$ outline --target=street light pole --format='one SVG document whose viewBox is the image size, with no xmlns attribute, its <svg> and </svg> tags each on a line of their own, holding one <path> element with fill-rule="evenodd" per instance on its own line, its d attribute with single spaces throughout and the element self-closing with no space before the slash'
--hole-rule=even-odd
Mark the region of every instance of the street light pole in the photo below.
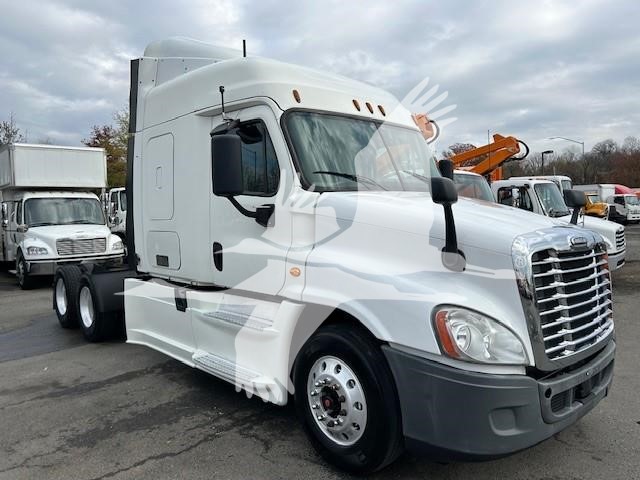
<svg viewBox="0 0 640 480">
<path fill-rule="evenodd" d="M 544 175 L 544 156 L 547 154 L 553 154 L 553 150 L 546 150 L 541 153 L 542 160 L 542 164 L 541 169 L 542 170 L 541 175 Z"/>
<path fill-rule="evenodd" d="M 584 158 L 585 152 L 585 143 L 584 141 L 580 141 L 573 139 L 561 136 L 552 136 L 554 137 L 550 137 L 546 138 L 549 140 L 556 139 L 561 139 L 578 144 L 580 144 L 582 148 L 582 158 Z"/>
</svg>

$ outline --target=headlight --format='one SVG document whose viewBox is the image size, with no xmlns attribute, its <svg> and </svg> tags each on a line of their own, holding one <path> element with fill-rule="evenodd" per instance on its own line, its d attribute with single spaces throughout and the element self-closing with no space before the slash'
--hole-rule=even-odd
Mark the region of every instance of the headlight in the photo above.
<svg viewBox="0 0 640 480">
<path fill-rule="evenodd" d="M 30 246 L 26 250 L 28 255 L 32 256 L 39 255 L 47 255 L 49 252 L 47 248 Z"/>
<path fill-rule="evenodd" d="M 112 250 L 121 250 L 124 248 L 123 243 L 122 241 L 116 241 L 112 246 Z"/>
<path fill-rule="evenodd" d="M 516 335 L 510 330 L 496 321 L 479 313 L 459 307 L 446 306 L 437 310 L 434 317 L 434 322 L 442 351 L 451 358 L 473 362 L 497 364 L 514 364 L 521 365 L 527 363 L 527 357 L 522 343 Z"/>
</svg>

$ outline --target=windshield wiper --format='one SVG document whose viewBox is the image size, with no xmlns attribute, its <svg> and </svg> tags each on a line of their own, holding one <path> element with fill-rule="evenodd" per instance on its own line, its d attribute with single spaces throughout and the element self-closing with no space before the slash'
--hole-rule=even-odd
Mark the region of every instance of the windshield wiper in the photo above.
<svg viewBox="0 0 640 480">
<path fill-rule="evenodd" d="M 35 222 L 37 223 L 33 223 L 29 224 L 30 229 L 31 227 L 48 226 L 55 225 L 55 223 L 49 222 Z"/>
<path fill-rule="evenodd" d="M 565 216 L 570 214 L 570 212 L 568 211 L 556 211 L 555 209 L 551 208 L 549 210 L 549 216 L 553 218 L 556 218 Z"/>
<path fill-rule="evenodd" d="M 412 171 L 406 170 L 402 170 L 402 172 L 410 175 L 414 177 L 415 178 L 419 179 L 426 183 L 430 184 L 431 183 L 431 179 L 430 178 Z"/>
<path fill-rule="evenodd" d="M 65 225 L 82 224 L 94 224 L 96 223 L 90 220 L 75 220 L 73 221 L 64 223 Z"/>
<path fill-rule="evenodd" d="M 373 185 L 378 187 L 383 190 L 389 190 L 374 180 L 364 176 L 360 175 L 346 173 L 333 171 L 314 171 L 313 174 L 321 174 L 332 175 L 348 179 L 353 181 L 356 183 L 363 183 Z"/>
</svg>

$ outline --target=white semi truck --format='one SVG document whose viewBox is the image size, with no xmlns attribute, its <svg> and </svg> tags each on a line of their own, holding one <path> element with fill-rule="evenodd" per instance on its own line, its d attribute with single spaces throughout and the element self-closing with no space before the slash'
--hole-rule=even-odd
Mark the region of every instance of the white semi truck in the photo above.
<svg viewBox="0 0 640 480">
<path fill-rule="evenodd" d="M 106 162 L 104 149 L 23 144 L 9 144 L 0 148 L 0 193 L 2 224 L 0 239 L 0 261 L 14 266 L 20 287 L 29 288 L 35 275 L 53 275 L 56 265 L 64 263 L 78 263 L 92 260 L 121 259 L 124 253 L 122 240 L 110 234 L 98 198 L 91 190 L 104 188 L 106 181 Z"/>
<path fill-rule="evenodd" d="M 509 179 L 492 182 L 491 187 L 497 202 L 504 205 L 512 206 L 538 214 L 545 215 L 564 223 L 570 223 L 572 219 L 572 213 L 555 183 L 549 180 L 530 178 L 520 178 L 514 177 Z M 583 227 L 594 231 L 601 235 L 606 243 L 609 267 L 612 271 L 623 266 L 625 262 L 626 252 L 625 228 L 614 222 L 581 214 L 576 219 L 577 224 Z"/>
<path fill-rule="evenodd" d="M 458 198 L 453 183 L 438 172 L 433 150 L 424 141 L 409 112 L 388 92 L 346 78 L 182 39 L 173 39 L 149 44 L 143 57 L 132 61 L 127 191 L 128 268 L 84 267 L 78 283 L 70 268 L 59 268 L 54 284 L 68 285 L 66 301 L 77 302 L 77 319 L 62 311 L 54 295 L 54 306 L 62 323 L 78 322 L 87 339 L 98 341 L 125 316 L 127 342 L 145 345 L 234 384 L 237 388 L 282 406 L 292 398 L 311 442 L 328 461 L 348 471 L 370 472 L 391 463 L 404 448 L 427 452 L 433 459 L 494 458 L 534 445 L 579 420 L 607 395 L 612 381 L 615 347 L 610 281 L 605 243 L 601 235 L 519 210 Z"/>
</svg>

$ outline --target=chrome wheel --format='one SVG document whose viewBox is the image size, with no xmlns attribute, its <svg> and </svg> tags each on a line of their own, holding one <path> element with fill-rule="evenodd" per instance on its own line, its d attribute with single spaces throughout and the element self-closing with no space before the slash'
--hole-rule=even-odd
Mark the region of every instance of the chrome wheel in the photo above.
<svg viewBox="0 0 640 480">
<path fill-rule="evenodd" d="M 310 369 L 307 381 L 307 395 L 309 407 L 319 429 L 332 441 L 342 446 L 350 446 L 357 442 L 363 435 L 367 420 L 367 405 L 362 385 L 352 369 L 342 360 L 333 356 L 325 356 L 318 359 Z"/>
<path fill-rule="evenodd" d="M 67 311 L 67 303 L 66 288 L 64 280 L 62 278 L 58 278 L 55 287 L 55 295 L 56 307 L 60 315 L 65 315 Z"/>
<path fill-rule="evenodd" d="M 80 291 L 79 300 L 79 308 L 81 320 L 84 327 L 88 329 L 91 328 L 94 323 L 94 307 L 91 292 L 88 286 L 83 286 Z"/>
</svg>

